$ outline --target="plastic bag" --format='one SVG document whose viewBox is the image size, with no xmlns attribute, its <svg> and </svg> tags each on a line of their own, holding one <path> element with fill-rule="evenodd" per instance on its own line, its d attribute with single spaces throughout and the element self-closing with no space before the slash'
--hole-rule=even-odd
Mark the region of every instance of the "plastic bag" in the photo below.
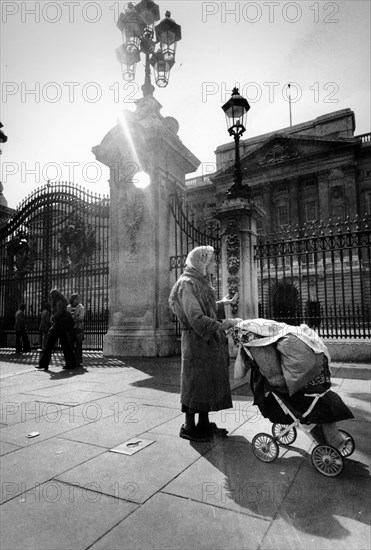
<svg viewBox="0 0 371 550">
<path fill-rule="evenodd" d="M 235 362 L 234 367 L 234 379 L 244 378 L 247 374 L 251 366 L 250 363 L 250 359 L 246 353 L 242 345 L 239 345 Z"/>
</svg>

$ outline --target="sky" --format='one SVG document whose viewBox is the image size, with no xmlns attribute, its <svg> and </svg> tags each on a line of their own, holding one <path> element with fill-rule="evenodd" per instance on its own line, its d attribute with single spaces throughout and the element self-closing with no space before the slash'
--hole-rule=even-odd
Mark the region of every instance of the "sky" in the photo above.
<svg viewBox="0 0 371 550">
<path fill-rule="evenodd" d="M 171 0 L 158 2 L 162 19 L 168 9 L 173 19 L 182 27 L 182 37 L 177 46 L 176 59 L 167 88 L 156 88 L 154 95 L 162 106 L 161 114 L 178 119 L 180 139 L 201 162 L 196 175 L 207 174 L 215 168 L 215 148 L 230 141 L 221 107 L 230 97 L 232 89 L 237 83 L 241 94 L 250 102 L 245 139 L 289 126 L 289 108 L 287 84 L 291 83 L 292 124 L 297 124 L 340 109 L 351 108 L 356 116 L 356 135 L 371 131 L 370 109 L 371 25 L 369 0 L 307 1 L 233 1 Z M 115 51 L 122 43 L 122 36 L 115 24 L 126 3 L 109 0 L 97 2 L 61 1 L 2 1 L 1 9 L 1 118 L 8 141 L 2 145 L 1 178 L 8 206 L 15 209 L 34 189 L 44 186 L 47 181 L 71 181 L 99 194 L 108 194 L 108 168 L 98 162 L 91 151 L 116 124 L 121 111 L 135 109 L 135 100 L 140 98 L 144 75 L 143 63 L 138 63 L 135 83 L 123 81 Z"/>
</svg>

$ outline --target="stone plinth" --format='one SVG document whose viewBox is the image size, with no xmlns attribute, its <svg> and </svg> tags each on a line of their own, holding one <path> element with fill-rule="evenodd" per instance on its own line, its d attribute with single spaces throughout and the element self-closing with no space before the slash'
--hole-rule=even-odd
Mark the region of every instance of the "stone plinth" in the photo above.
<svg viewBox="0 0 371 550">
<path fill-rule="evenodd" d="M 222 239 L 222 269 L 221 278 L 223 286 L 222 295 L 239 293 L 239 303 L 233 309 L 234 316 L 243 319 L 258 318 L 258 298 L 257 267 L 254 258 L 254 247 L 257 243 L 257 220 L 264 214 L 263 210 L 252 201 L 242 198 L 232 198 L 224 201 L 216 217 L 221 221 Z"/>
<path fill-rule="evenodd" d="M 185 174 L 195 171 L 200 163 L 182 143 L 177 135 L 179 123 L 171 117 L 163 118 L 160 113 L 161 106 L 152 96 L 138 100 L 136 112 L 125 112 L 116 127 L 107 134 L 100 145 L 92 149 L 98 161 L 110 167 L 110 220 L 109 329 L 104 338 L 103 354 L 107 356 L 168 356 L 176 353 L 175 329 L 168 303 L 170 289 L 169 249 L 171 240 L 169 199 L 170 195 L 185 188 Z M 151 184 L 145 189 L 139 189 L 134 185 L 138 171 L 149 173 Z"/>
</svg>

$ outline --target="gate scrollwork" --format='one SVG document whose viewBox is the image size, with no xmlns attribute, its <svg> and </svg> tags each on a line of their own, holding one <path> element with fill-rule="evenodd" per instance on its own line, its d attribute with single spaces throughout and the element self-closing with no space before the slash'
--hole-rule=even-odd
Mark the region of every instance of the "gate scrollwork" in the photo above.
<svg viewBox="0 0 371 550">
<path fill-rule="evenodd" d="M 36 254 L 35 243 L 31 236 L 30 238 L 25 231 L 21 231 L 6 245 L 6 262 L 8 270 L 18 276 L 21 276 L 32 270 L 36 260 Z"/>
<path fill-rule="evenodd" d="M 63 266 L 71 269 L 72 270 L 78 270 L 87 265 L 89 262 L 96 248 L 96 243 L 94 234 L 94 230 L 90 227 L 86 226 L 82 220 L 76 218 L 76 219 L 69 222 L 68 226 L 61 231 L 59 238 L 59 250 L 61 257 Z"/>
</svg>

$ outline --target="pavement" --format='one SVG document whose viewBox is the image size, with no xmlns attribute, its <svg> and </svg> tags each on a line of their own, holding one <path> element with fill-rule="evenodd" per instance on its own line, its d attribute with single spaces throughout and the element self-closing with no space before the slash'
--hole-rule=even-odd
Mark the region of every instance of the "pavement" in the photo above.
<svg viewBox="0 0 371 550">
<path fill-rule="evenodd" d="M 232 364 L 233 409 L 212 414 L 210 419 L 229 430 L 229 437 L 221 441 L 194 443 L 179 438 L 179 430 L 183 420 L 179 400 L 180 358 L 104 358 L 100 352 L 85 352 L 82 370 L 62 371 L 63 360 L 60 354 L 54 354 L 49 372 L 35 370 L 39 353 L 17 355 L 11 350 L 0 350 L 0 362 L 2 410 L 0 433 L 1 445 L 1 550 L 49 550 L 198 549 L 229 550 L 370 549 L 370 471 L 371 449 L 370 424 L 370 389 L 371 365 L 332 364 L 333 389 L 353 411 L 355 419 L 339 423 L 355 440 L 356 450 L 345 462 L 344 471 L 336 478 L 324 477 L 312 466 L 310 452 L 313 443 L 301 430 L 292 446 L 281 446 L 278 458 L 272 463 L 260 462 L 253 453 L 251 443 L 258 432 L 271 433 L 271 425 L 252 404 L 252 395 L 246 379 L 234 381 Z M 111 451 L 118 446 L 128 454 Z"/>
</svg>

